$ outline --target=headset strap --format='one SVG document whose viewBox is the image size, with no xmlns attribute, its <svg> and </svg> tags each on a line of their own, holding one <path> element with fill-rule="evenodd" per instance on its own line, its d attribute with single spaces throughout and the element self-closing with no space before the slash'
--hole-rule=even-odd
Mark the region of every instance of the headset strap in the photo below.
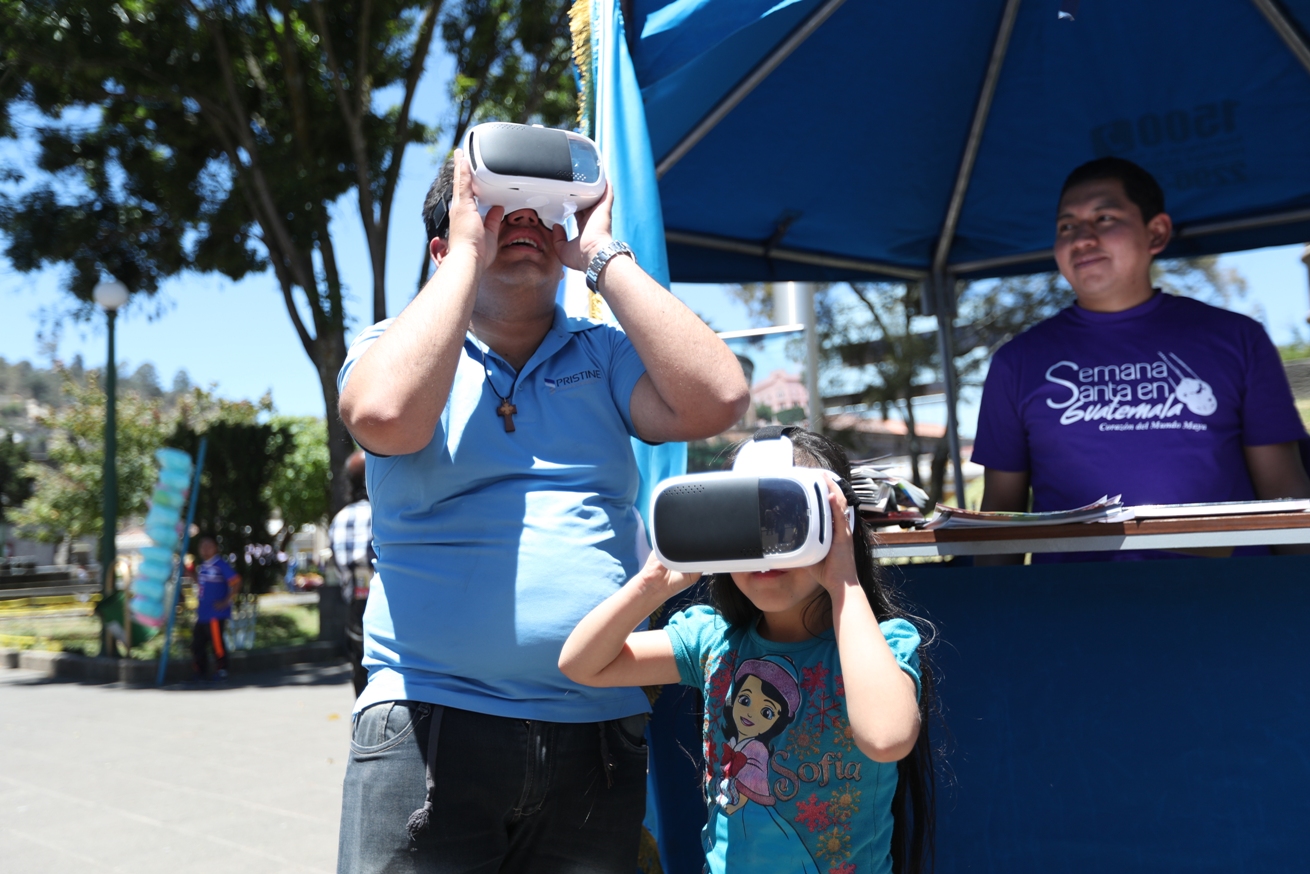
<svg viewBox="0 0 1310 874">
<path fill-rule="evenodd" d="M 778 439 L 784 436 L 790 437 L 791 434 L 800 430 L 797 426 L 793 425 L 784 426 L 780 425 L 769 425 L 758 429 L 753 436 L 752 440 L 759 441 L 763 440 Z"/>
<path fill-rule="evenodd" d="M 759 428 L 752 437 L 753 441 L 775 440 L 784 437 L 790 438 L 792 434 L 802 430 L 796 425 L 770 425 Z M 851 484 L 833 472 L 832 476 L 846 499 L 849 507 L 856 508 L 860 507 L 860 502 Z"/>
</svg>

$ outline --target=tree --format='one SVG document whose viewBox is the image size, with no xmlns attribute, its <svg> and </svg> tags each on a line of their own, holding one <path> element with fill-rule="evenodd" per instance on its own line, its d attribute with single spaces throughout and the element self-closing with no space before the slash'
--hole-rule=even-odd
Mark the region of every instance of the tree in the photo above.
<svg viewBox="0 0 1310 874">
<path fill-rule="evenodd" d="M 24 503 L 31 495 L 34 483 L 33 478 L 24 472 L 26 466 L 30 461 L 30 457 L 23 442 L 18 434 L 0 431 L 0 524 L 10 521 L 9 516 L 12 510 Z"/>
<path fill-rule="evenodd" d="M 331 509 L 344 505 L 348 486 L 339 473 L 352 446 L 337 413 L 336 377 L 345 356 L 346 315 L 329 220 L 330 207 L 353 192 L 370 256 L 374 321 L 385 317 L 386 246 L 393 200 L 407 146 L 435 142 L 437 133 L 412 119 L 413 100 L 440 21 L 443 39 L 465 73 L 452 84 L 456 134 L 482 115 L 557 125 L 573 117 L 566 2 L 371 0 L 144 0 L 91 4 L 83 0 L 0 0 L 0 135 L 14 132 L 13 106 L 25 102 L 45 119 L 34 135 L 42 177 L 0 202 L 0 228 L 9 236 L 8 257 L 20 271 L 60 262 L 71 266 L 67 287 L 88 315 L 91 289 L 108 272 L 139 293 L 152 294 L 164 278 L 186 271 L 220 272 L 234 279 L 271 269 L 297 336 L 317 371 L 325 404 L 332 477 Z M 94 120 L 88 125 L 62 122 L 68 110 Z"/>
<path fill-rule="evenodd" d="M 32 496 L 11 513 L 11 520 L 30 537 L 47 542 L 60 542 L 66 537 L 100 536 L 103 520 L 103 483 L 105 399 L 96 374 L 89 374 L 85 384 L 79 383 L 64 373 L 64 389 L 69 401 L 40 419 L 39 424 L 50 431 L 47 463 L 28 462 L 21 472 L 33 482 Z M 172 428 L 157 399 L 145 399 L 131 392 L 119 395 L 116 408 L 119 518 L 144 514 L 158 470 L 153 455 Z"/>
<path fill-rule="evenodd" d="M 275 576 L 276 560 L 268 525 L 271 513 L 267 495 L 268 485 L 292 444 L 274 425 L 232 416 L 224 412 L 198 430 L 193 423 L 182 420 L 165 443 L 197 458 L 201 438 L 207 438 L 207 446 L 196 504 L 195 524 L 201 532 L 215 537 L 221 550 L 232 558 L 234 569 L 242 576 L 244 586 L 256 593 L 267 592 Z"/>
<path fill-rule="evenodd" d="M 280 443 L 285 445 L 281 462 L 273 471 L 265 487 L 265 501 L 280 513 L 283 526 L 278 536 L 278 548 L 284 550 L 292 535 L 307 524 L 322 524 L 328 517 L 328 482 L 331 474 L 327 443 L 327 431 L 322 419 L 311 417 L 274 416 L 270 421 Z"/>
</svg>

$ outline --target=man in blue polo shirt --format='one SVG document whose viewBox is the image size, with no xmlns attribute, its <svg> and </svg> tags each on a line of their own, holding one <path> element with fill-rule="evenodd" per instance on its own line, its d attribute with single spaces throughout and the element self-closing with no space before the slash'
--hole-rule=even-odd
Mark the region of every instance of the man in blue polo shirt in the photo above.
<svg viewBox="0 0 1310 874">
<path fill-rule="evenodd" d="M 749 393 L 736 357 L 695 315 L 649 277 L 610 235 L 612 195 L 579 216 L 580 236 L 568 241 L 561 225 L 547 230 L 532 209 L 479 215 L 470 190 L 468 161 L 457 151 L 430 191 L 423 213 L 437 274 L 399 317 L 364 330 L 352 347 L 340 377 L 342 418 L 366 452 L 377 570 L 364 619 L 367 687 L 358 699 L 343 801 L 339 871 L 586 871 L 631 873 L 635 864 L 645 796 L 646 752 L 641 735 L 648 701 L 638 689 L 589 689 L 566 680 L 556 667 L 561 645 L 577 622 L 636 571 L 638 473 L 629 437 L 655 442 L 706 438 L 730 426 L 745 410 Z M 565 315 L 554 301 L 563 266 L 589 271 L 623 329 Z"/>
</svg>

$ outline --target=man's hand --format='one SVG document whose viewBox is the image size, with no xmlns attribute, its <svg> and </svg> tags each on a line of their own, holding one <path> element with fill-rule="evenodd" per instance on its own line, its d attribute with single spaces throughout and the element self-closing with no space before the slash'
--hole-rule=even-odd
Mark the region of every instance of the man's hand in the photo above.
<svg viewBox="0 0 1310 874">
<path fill-rule="evenodd" d="M 563 223 L 556 223 L 551 232 L 557 257 L 564 266 L 585 273 L 593 256 L 612 241 L 612 221 L 613 187 L 607 184 L 606 191 L 599 202 L 576 215 L 580 234 L 572 240 L 568 240 Z"/>
<path fill-rule="evenodd" d="M 980 510 L 987 511 L 1024 512 L 1029 508 L 1030 475 L 1028 471 L 1012 472 L 986 468 L 984 474 L 984 492 L 981 503 Z M 974 557 L 974 566 L 1020 565 L 1024 563 L 1024 554 L 1006 554 L 1004 555 L 979 555 Z"/>
<path fill-rule="evenodd" d="M 1295 441 L 1286 443 L 1244 447 L 1244 455 L 1256 497 L 1262 500 L 1285 498 L 1310 498 L 1310 481 L 1301 461 L 1299 446 Z M 1272 545 L 1271 550 L 1276 554 L 1310 554 L 1310 545 L 1305 544 Z"/>
<path fill-rule="evenodd" d="M 480 268 L 485 270 L 495 259 L 498 249 L 500 227 L 504 214 L 504 206 L 493 206 L 484 218 L 479 214 L 471 186 L 472 168 L 463 151 L 457 149 L 454 153 L 453 195 L 449 213 L 450 221 L 448 240 L 448 252 L 468 251 L 474 255 Z"/>
</svg>

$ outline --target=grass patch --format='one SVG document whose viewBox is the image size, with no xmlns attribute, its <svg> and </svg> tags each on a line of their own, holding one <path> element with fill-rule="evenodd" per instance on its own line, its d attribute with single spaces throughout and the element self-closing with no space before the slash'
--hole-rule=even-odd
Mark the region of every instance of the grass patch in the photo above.
<svg viewBox="0 0 1310 874">
<path fill-rule="evenodd" d="M 88 655 L 99 655 L 101 626 L 99 619 L 89 605 L 85 607 L 49 609 L 35 608 L 17 615 L 0 617 L 0 647 L 67 652 Z M 312 642 L 317 639 L 319 631 L 319 614 L 316 604 L 273 603 L 260 604 L 255 626 L 254 648 L 259 649 Z M 191 630 L 194 624 L 194 603 L 177 617 L 169 659 L 190 659 Z M 131 657 L 138 659 L 156 659 L 163 648 L 164 634 L 162 629 L 155 637 L 131 649 Z"/>
</svg>

